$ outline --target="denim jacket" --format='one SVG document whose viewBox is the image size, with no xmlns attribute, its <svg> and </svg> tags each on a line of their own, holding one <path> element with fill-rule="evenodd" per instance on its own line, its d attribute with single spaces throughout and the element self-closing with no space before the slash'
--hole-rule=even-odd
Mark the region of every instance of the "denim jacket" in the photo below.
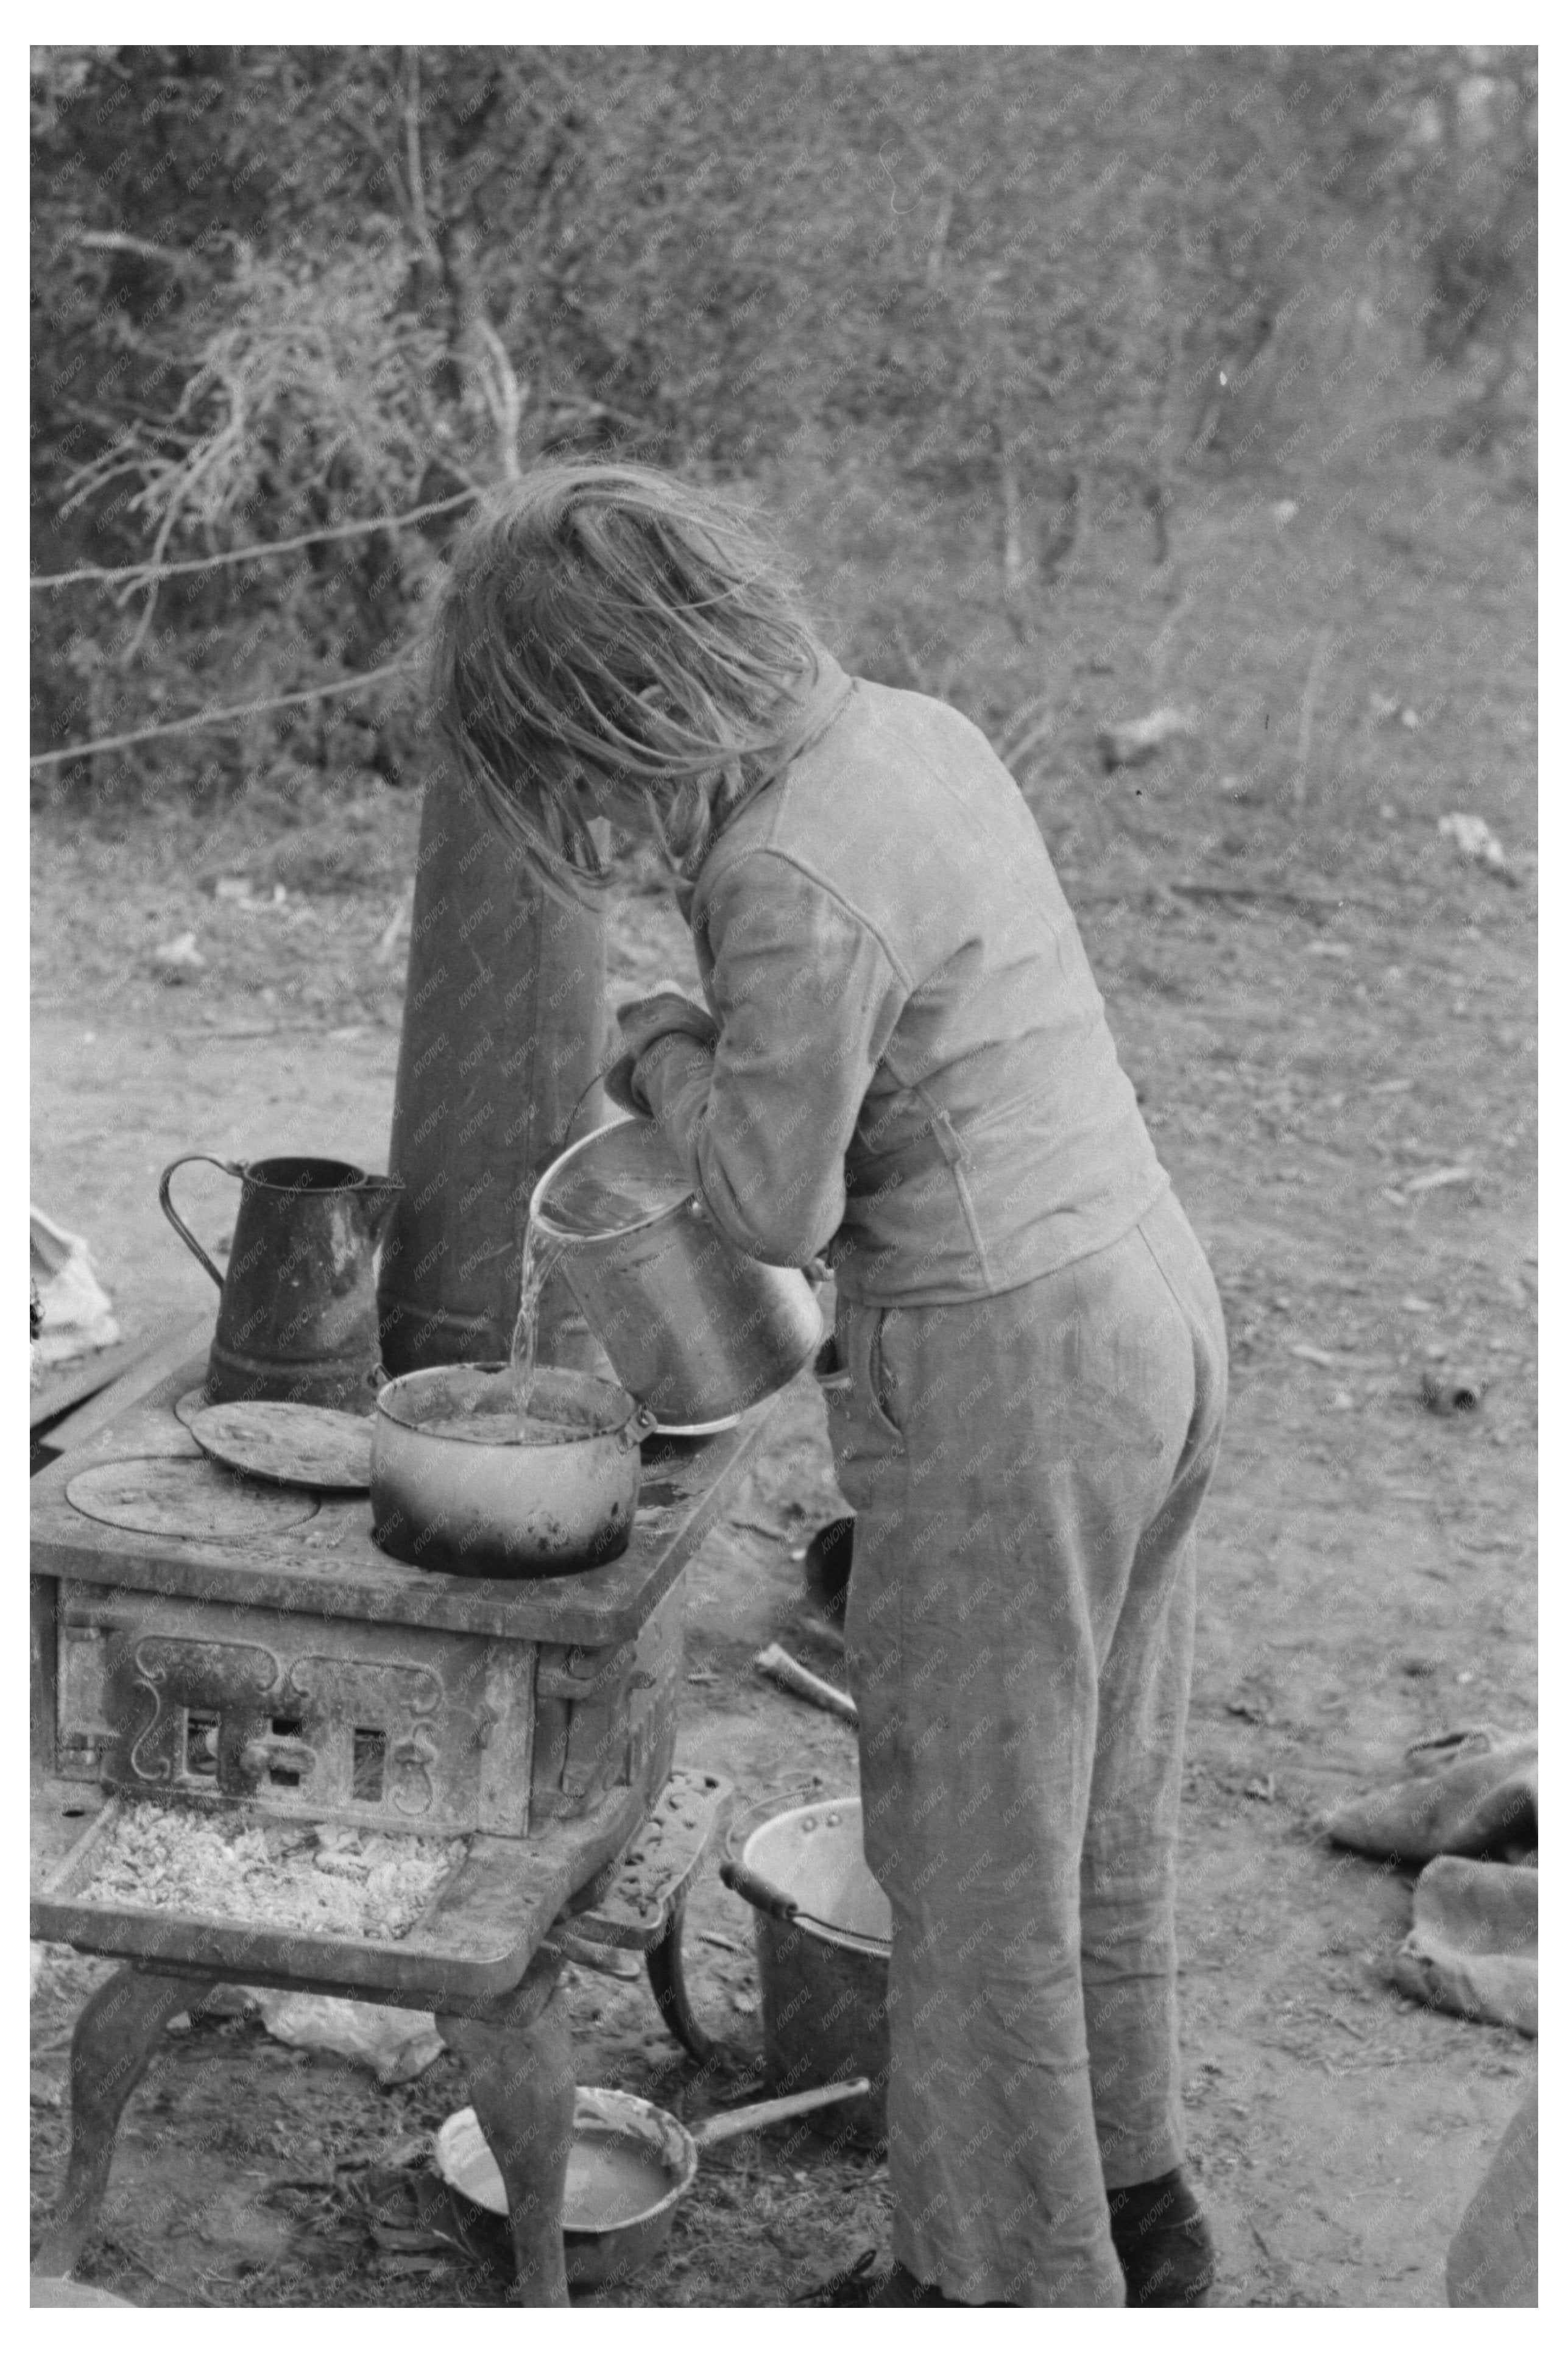
<svg viewBox="0 0 1568 2353">
<path fill-rule="evenodd" d="M 1112 1243 L 1138 1221 L 1168 1186 L 1112 1040 L 1078 931 L 1032 815 L 1007 771 L 976 727 L 942 702 L 847 676 L 826 657 L 803 709 L 804 750 L 728 819 L 700 869 L 688 911 L 704 989 L 720 1034 L 712 1053 L 686 1035 L 658 1039 L 638 1064 L 637 1082 L 719 1223 L 749 1255 L 783 1265 L 827 1255 L 842 1298 L 876 1304 L 935 1304 L 1000 1293 Z"/>
</svg>

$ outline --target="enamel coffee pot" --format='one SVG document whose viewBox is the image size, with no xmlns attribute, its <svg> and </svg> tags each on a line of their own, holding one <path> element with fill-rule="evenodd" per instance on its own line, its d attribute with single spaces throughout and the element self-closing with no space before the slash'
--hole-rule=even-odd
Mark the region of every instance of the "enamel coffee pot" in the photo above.
<svg viewBox="0 0 1568 2353">
<path fill-rule="evenodd" d="M 159 1187 L 160 1205 L 183 1240 L 216 1283 L 221 1294 L 205 1392 L 206 1402 L 289 1401 L 369 1413 L 374 1408 L 373 1381 L 379 1361 L 375 1276 L 376 1246 L 403 1189 L 399 1182 L 333 1159 L 294 1156 L 236 1163 L 198 1153 L 183 1155 L 164 1170 Z M 221 1271 L 178 1216 L 171 1201 L 170 1182 L 179 1166 L 204 1159 L 240 1182 L 241 1194 L 226 1273 Z"/>
</svg>

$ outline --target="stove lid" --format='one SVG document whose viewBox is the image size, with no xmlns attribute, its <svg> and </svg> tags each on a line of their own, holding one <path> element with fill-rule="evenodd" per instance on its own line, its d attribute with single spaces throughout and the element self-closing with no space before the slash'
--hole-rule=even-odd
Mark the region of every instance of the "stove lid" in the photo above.
<svg viewBox="0 0 1568 2353">
<path fill-rule="evenodd" d="M 321 1506 L 313 1494 L 297 1488 L 265 1487 L 241 1478 L 199 1454 L 187 1457 L 133 1457 L 100 1463 L 79 1472 L 66 1486 L 67 1500 L 77 1512 L 110 1526 L 134 1533 L 179 1536 L 204 1542 L 241 1544 L 301 1525 L 315 1517 Z"/>
</svg>

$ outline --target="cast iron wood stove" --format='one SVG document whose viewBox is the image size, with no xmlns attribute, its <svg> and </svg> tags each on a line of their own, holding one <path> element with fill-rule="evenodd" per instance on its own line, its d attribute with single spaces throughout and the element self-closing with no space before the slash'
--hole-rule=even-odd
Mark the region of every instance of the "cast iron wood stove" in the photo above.
<svg viewBox="0 0 1568 2353">
<path fill-rule="evenodd" d="M 650 1440 L 632 1543 L 623 1556 L 594 1571 L 541 1582 L 472 1580 L 405 1567 L 374 1547 L 365 1496 L 334 1497 L 240 1479 L 204 1457 L 179 1416 L 203 1369 L 196 1361 L 33 1481 L 35 1839 L 33 1933 L 125 1964 L 84 2006 L 72 2040 L 72 2143 L 66 2180 L 35 2270 L 65 2275 L 87 2248 L 105 2188 L 120 2116 L 169 2018 L 199 2006 L 226 1979 L 427 2009 L 468 2069 L 473 2103 L 507 2184 L 521 2300 L 566 2304 L 560 2214 L 574 2089 L 559 1972 L 606 1946 L 644 1952 L 661 2014 L 694 2056 L 710 2049 L 685 1998 L 679 1943 L 686 1891 L 721 1823 L 729 1791 L 715 1777 L 672 1769 L 682 1663 L 682 1571 L 763 1433 L 766 1407 L 702 1441 Z M 349 1825 L 468 1841 L 466 1852 L 405 1937 L 379 1941 L 92 1900 L 86 1891 L 123 1808 L 179 1806 L 228 1823 Z"/>
</svg>

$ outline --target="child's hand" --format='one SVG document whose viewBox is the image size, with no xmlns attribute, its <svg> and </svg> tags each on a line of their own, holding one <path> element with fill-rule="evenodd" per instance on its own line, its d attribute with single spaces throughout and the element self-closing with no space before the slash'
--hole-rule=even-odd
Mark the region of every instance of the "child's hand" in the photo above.
<svg viewBox="0 0 1568 2353">
<path fill-rule="evenodd" d="M 646 1118 L 654 1117 L 655 1112 L 643 1085 L 638 1082 L 638 1071 L 646 1073 L 659 1058 L 654 1050 L 668 1039 L 688 1032 L 668 1029 L 659 1033 L 642 1055 L 629 1051 L 622 1055 L 604 1074 L 602 1082 L 607 1098 L 620 1108 Z M 704 1044 L 704 1055 L 710 1050 Z"/>
<path fill-rule="evenodd" d="M 602 1082 L 606 1098 L 620 1109 L 646 1117 L 649 1114 L 647 1106 L 637 1094 L 634 1084 L 635 1056 L 629 1052 L 623 1055 L 605 1072 Z"/>
<path fill-rule="evenodd" d="M 680 989 L 674 982 L 662 984 L 647 996 L 625 1002 L 616 1009 L 622 1042 L 634 1063 L 658 1037 L 672 1033 L 687 1034 L 710 1050 L 717 1045 L 719 1031 L 710 1015 Z"/>
</svg>

